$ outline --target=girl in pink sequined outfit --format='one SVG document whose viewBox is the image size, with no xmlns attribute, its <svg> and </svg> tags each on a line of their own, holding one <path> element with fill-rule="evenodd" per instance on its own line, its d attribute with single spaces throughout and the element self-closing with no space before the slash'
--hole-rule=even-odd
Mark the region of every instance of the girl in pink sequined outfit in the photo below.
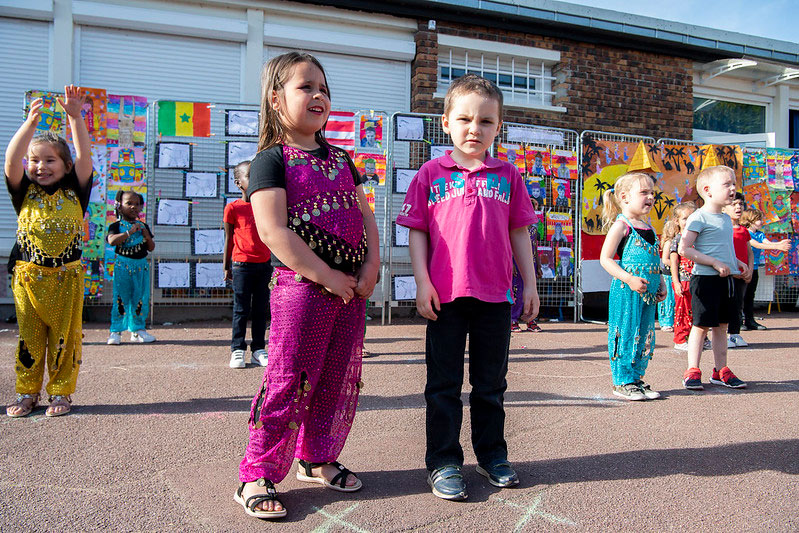
<svg viewBox="0 0 799 533">
<path fill-rule="evenodd" d="M 251 163 L 249 193 L 259 236 L 272 252 L 274 271 L 270 285 L 272 316 L 267 367 L 260 391 L 253 400 L 249 426 L 249 441 L 239 471 L 240 485 L 234 496 L 249 515 L 261 518 L 279 518 L 287 514 L 273 486 L 287 475 L 295 457 L 300 460 L 297 479 L 345 492 L 360 490 L 362 481 L 336 461 L 352 425 L 361 381 L 361 363 L 366 301 L 373 291 L 379 268 L 379 242 L 376 222 L 365 197 L 359 175 L 347 153 L 328 145 L 323 132 L 330 110 L 330 95 L 323 68 L 312 55 L 292 52 L 270 59 L 263 72 L 259 152 Z"/>
</svg>

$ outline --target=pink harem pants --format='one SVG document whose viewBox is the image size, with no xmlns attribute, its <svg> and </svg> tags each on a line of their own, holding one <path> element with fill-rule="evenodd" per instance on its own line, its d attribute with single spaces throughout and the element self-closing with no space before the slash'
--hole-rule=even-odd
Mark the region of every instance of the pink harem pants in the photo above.
<svg viewBox="0 0 799 533">
<path fill-rule="evenodd" d="M 275 483 L 280 482 L 287 474 L 295 457 L 311 462 L 335 462 L 343 447 L 354 419 L 360 386 L 362 348 L 365 320 L 365 300 L 355 297 L 346 305 L 341 298 L 323 291 L 322 287 L 285 268 L 276 268 L 272 276 L 271 307 L 273 311 L 268 346 L 269 358 L 260 392 L 253 400 L 249 425 L 249 441 L 239 471 L 240 482 L 251 482 L 263 477 Z"/>
</svg>

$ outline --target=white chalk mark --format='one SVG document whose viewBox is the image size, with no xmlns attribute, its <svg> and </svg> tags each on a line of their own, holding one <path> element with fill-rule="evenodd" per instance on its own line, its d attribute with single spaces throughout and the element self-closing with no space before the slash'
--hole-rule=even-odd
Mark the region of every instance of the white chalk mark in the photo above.
<svg viewBox="0 0 799 533">
<path fill-rule="evenodd" d="M 497 497 L 497 501 L 524 511 L 523 515 L 517 522 L 514 528 L 514 533 L 519 533 L 532 518 L 542 518 L 552 523 L 572 526 L 577 527 L 576 523 L 567 518 L 554 515 L 538 509 L 543 499 L 544 491 L 537 493 L 533 501 L 530 505 L 526 506 L 501 498 Z"/>
<path fill-rule="evenodd" d="M 313 506 L 312 509 L 322 515 L 329 519 L 322 524 L 322 525 L 314 529 L 312 533 L 325 533 L 331 530 L 335 526 L 340 526 L 359 533 L 369 533 L 368 530 L 365 530 L 347 521 L 343 520 L 343 517 L 355 510 L 358 506 L 357 502 L 339 513 L 334 515 L 329 513 L 323 509 Z"/>
</svg>

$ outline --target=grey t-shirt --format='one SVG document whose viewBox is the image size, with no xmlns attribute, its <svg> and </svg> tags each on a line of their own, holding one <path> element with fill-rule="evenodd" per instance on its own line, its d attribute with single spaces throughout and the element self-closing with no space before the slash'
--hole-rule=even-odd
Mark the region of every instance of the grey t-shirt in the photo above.
<svg viewBox="0 0 799 533">
<path fill-rule="evenodd" d="M 730 268 L 731 275 L 740 273 L 734 251 L 732 222 L 729 216 L 723 213 L 709 213 L 702 209 L 698 209 L 688 217 L 685 230 L 696 232 L 697 234 L 694 246 L 697 251 L 723 262 Z M 696 262 L 692 271 L 693 275 L 718 275 L 717 271 L 711 266 Z"/>
</svg>

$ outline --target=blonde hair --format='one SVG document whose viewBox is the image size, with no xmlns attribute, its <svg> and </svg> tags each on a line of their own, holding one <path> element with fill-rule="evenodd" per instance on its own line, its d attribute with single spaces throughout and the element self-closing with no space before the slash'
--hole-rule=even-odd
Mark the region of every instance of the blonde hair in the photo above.
<svg viewBox="0 0 799 533">
<path fill-rule="evenodd" d="M 636 171 L 629 172 L 619 177 L 612 188 L 607 190 L 603 194 L 603 205 L 602 210 L 603 230 L 607 231 L 622 211 L 620 202 L 621 194 L 629 191 L 635 183 L 639 183 L 643 179 L 649 180 L 651 184 L 654 184 L 654 179 L 650 175 L 643 172 Z"/>
<path fill-rule="evenodd" d="M 675 207 L 671 215 L 665 225 L 662 237 L 662 242 L 673 240 L 676 235 L 680 233 L 679 220 L 684 212 L 690 210 L 690 212 L 695 212 L 697 208 L 693 201 L 687 201 L 679 204 Z"/>
<path fill-rule="evenodd" d="M 717 165 L 706 168 L 697 175 L 696 188 L 698 193 L 704 200 L 703 187 L 709 184 L 710 181 L 724 174 L 731 174 L 734 181 L 735 179 L 735 173 L 733 169 L 724 165 Z"/>
<path fill-rule="evenodd" d="M 302 63 L 309 63 L 317 67 L 322 73 L 327 86 L 326 74 L 320 62 L 312 55 L 302 52 L 292 51 L 272 58 L 264 67 L 261 80 L 262 94 L 260 114 L 260 133 L 258 147 L 259 152 L 282 142 L 285 132 L 285 128 L 280 119 L 278 114 L 271 105 L 272 92 L 281 92 L 295 65 Z M 321 146 L 329 146 L 325 137 L 325 125 L 315 133 L 315 141 Z M 330 90 L 328 86 L 328 98 L 330 98 Z"/>
<path fill-rule="evenodd" d="M 758 209 L 754 208 L 744 210 L 740 218 L 739 223 L 742 227 L 749 228 L 753 224 L 758 221 L 763 220 L 764 215 L 762 211 Z"/>
</svg>

